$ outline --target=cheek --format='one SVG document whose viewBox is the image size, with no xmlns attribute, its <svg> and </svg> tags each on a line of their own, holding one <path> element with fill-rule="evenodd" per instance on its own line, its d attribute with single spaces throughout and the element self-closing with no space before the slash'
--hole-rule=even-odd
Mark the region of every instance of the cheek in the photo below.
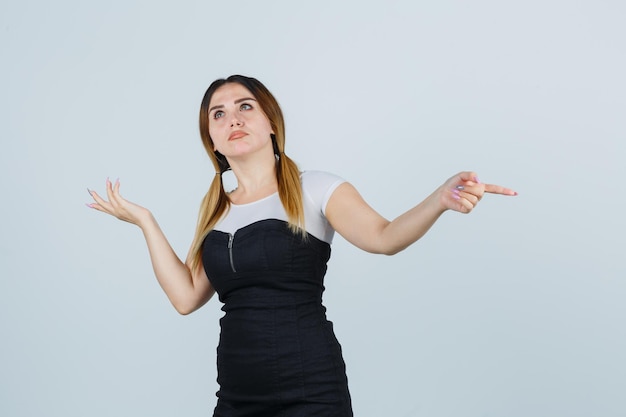
<svg viewBox="0 0 626 417">
<path fill-rule="evenodd" d="M 261 125 L 264 130 L 268 132 L 273 133 L 273 129 L 272 129 L 271 125 L 268 120 L 265 120 Z"/>
<path fill-rule="evenodd" d="M 211 145 L 214 151 L 217 150 L 218 144 L 218 140 L 219 140 L 216 136 L 214 132 L 210 131 Z"/>
<path fill-rule="evenodd" d="M 220 135 L 220 130 L 217 126 L 213 125 L 214 126 L 209 126 L 208 132 L 209 130 L 209 135 L 215 145 L 216 141 L 219 141 Z"/>
</svg>

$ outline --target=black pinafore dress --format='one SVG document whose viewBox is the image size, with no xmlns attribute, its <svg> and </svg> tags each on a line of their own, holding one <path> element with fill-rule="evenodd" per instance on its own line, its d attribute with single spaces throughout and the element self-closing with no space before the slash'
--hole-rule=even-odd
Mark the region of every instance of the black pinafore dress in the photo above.
<svg viewBox="0 0 626 417">
<path fill-rule="evenodd" d="M 207 236 L 203 245 L 202 259 L 205 270 L 223 305 L 224 316 L 220 320 L 221 333 L 217 353 L 218 382 L 220 386 L 214 417 L 349 417 L 353 415 L 342 353 L 322 303 L 323 281 L 330 255 L 330 245 L 309 234 L 304 238 L 291 232 L 284 220 L 268 219 L 255 222 L 238 230 L 233 234 L 213 230 Z"/>
</svg>

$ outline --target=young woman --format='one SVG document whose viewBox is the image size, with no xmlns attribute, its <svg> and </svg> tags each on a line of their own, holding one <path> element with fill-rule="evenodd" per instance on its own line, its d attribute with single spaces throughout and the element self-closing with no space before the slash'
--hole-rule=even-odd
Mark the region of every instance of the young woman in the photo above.
<svg viewBox="0 0 626 417">
<path fill-rule="evenodd" d="M 421 203 L 392 221 L 386 220 L 366 203 L 353 186 L 333 174 L 316 171 L 300 172 L 295 163 L 284 154 L 285 132 L 281 109 L 272 94 L 257 79 L 235 75 L 215 81 L 206 91 L 200 110 L 200 131 L 203 143 L 216 169 L 216 175 L 201 205 L 196 234 L 185 263 L 177 257 L 150 211 L 121 197 L 119 181 L 106 183 L 107 200 L 90 190 L 94 201 L 89 207 L 139 226 L 144 234 L 157 280 L 178 312 L 187 315 L 205 304 L 217 290 L 224 314 L 220 321 L 221 329 L 217 360 L 219 391 L 214 417 L 257 416 L 313 417 L 353 416 L 341 350 L 321 302 L 324 277 L 334 231 L 364 251 L 391 255 L 401 251 L 424 235 L 445 210 L 469 213 L 486 192 L 513 196 L 516 192 L 500 186 L 481 183 L 474 172 L 461 172 L 448 180 Z M 237 178 L 238 188 L 227 194 L 223 188 L 221 174 L 231 168 Z"/>
</svg>

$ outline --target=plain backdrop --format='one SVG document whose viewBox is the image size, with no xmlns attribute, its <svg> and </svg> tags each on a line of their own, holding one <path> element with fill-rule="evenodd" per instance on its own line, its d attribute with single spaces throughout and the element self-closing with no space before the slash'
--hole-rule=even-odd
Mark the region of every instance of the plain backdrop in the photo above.
<svg viewBox="0 0 626 417">
<path fill-rule="evenodd" d="M 626 3 L 617 0 L 441 1 L 153 1 L 3 0 L 0 4 L 0 218 L 0 416 L 210 416 L 216 400 L 215 354 L 221 305 L 216 298 L 191 316 L 178 316 L 155 281 L 140 229 L 87 208 L 87 186 L 103 193 L 105 178 L 121 178 L 123 196 L 152 210 L 178 254 L 184 258 L 193 235 L 199 204 L 214 174 L 200 141 L 196 122 L 202 95 L 212 80 L 237 73 L 258 77 L 277 96 L 287 117 L 287 153 L 304 169 L 327 170 L 353 183 L 372 206 L 390 220 L 416 204 L 457 171 L 476 170 L 481 180 L 517 189 L 519 197 L 486 196 L 472 214 L 446 213 L 424 239 L 394 257 L 366 254 L 335 236 L 324 301 L 343 348 L 356 416 L 585 417 L 626 416 L 625 190 L 626 164 Z"/>
</svg>

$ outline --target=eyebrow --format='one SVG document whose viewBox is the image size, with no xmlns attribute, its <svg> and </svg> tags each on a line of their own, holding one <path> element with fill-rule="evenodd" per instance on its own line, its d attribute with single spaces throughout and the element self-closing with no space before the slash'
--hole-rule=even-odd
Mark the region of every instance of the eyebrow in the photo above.
<svg viewBox="0 0 626 417">
<path fill-rule="evenodd" d="M 247 97 L 245 98 L 238 99 L 234 101 L 234 104 L 238 104 L 244 101 L 252 100 L 250 101 L 257 101 L 253 98 L 251 97 Z M 209 113 L 216 109 L 222 108 L 226 107 L 223 105 L 218 105 L 214 106 L 209 109 Z"/>
</svg>

